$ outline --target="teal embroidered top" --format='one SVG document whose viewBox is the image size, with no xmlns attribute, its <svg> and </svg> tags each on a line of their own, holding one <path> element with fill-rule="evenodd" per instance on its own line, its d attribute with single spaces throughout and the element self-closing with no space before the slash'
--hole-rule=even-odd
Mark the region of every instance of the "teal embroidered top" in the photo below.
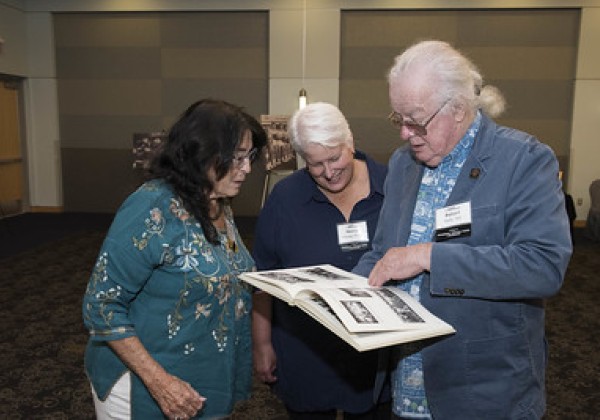
<svg viewBox="0 0 600 420">
<path fill-rule="evenodd" d="M 207 241 L 200 225 L 183 207 L 181 202 L 164 182 L 156 180 L 145 184 L 127 198 L 117 213 L 100 251 L 83 299 L 83 318 L 90 335 L 85 357 L 86 371 L 99 398 L 105 399 L 116 381 L 128 370 L 106 342 L 136 335 L 153 357 L 170 373 L 190 383 L 207 401 L 197 418 L 208 418 L 228 415 L 237 401 L 248 398 L 251 386 L 252 362 L 250 318 L 251 308 L 251 289 L 237 277 L 242 272 L 255 270 L 254 262 L 239 235 L 229 206 L 225 209 L 227 232 L 220 232 L 220 245 L 213 245 Z M 133 418 L 161 418 L 161 411 L 139 378 L 132 373 L 131 409 Z"/>
</svg>

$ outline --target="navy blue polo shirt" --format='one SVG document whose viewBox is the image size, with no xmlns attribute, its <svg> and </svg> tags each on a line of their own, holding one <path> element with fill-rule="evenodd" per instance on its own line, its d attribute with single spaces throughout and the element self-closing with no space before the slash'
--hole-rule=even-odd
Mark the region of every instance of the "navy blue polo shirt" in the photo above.
<svg viewBox="0 0 600 420">
<path fill-rule="evenodd" d="M 357 151 L 354 158 L 366 161 L 370 180 L 370 195 L 355 205 L 348 221 L 318 188 L 316 183 L 306 169 L 299 170 L 277 183 L 268 198 L 258 218 L 253 248 L 253 256 L 259 270 L 294 267 L 328 263 L 349 271 L 354 267 L 364 252 L 370 250 L 383 200 L 383 185 L 388 168 Z M 277 356 L 277 381 L 273 389 L 288 407 L 296 411 L 318 411 L 336 408 L 352 413 L 360 413 L 371 408 L 373 401 L 372 392 L 377 363 L 376 351 L 360 353 L 299 310 L 277 299 L 273 299 L 272 340 Z M 369 246 L 365 249 L 346 251 L 338 245 L 337 223 L 366 221 L 369 235 Z"/>
</svg>

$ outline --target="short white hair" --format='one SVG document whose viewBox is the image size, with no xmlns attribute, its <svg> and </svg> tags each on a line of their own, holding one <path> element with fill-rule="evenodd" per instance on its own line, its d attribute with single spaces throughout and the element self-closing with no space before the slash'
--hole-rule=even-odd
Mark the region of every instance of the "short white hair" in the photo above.
<svg viewBox="0 0 600 420">
<path fill-rule="evenodd" d="M 343 144 L 353 148 L 353 140 L 349 125 L 346 119 L 340 110 L 335 106 L 331 104 L 323 102 L 316 102 L 307 105 L 302 109 L 296 111 L 290 119 L 288 125 L 288 132 L 291 143 L 295 151 L 302 156 L 307 145 L 311 143 L 321 145 L 327 147 L 335 147 Z"/>
</svg>

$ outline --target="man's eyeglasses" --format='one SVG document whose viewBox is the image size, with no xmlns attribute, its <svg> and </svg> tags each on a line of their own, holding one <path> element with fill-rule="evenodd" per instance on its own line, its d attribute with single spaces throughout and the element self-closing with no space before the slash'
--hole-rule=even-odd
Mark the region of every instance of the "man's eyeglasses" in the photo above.
<svg viewBox="0 0 600 420">
<path fill-rule="evenodd" d="M 255 147 L 248 152 L 246 153 L 234 153 L 233 158 L 232 160 L 235 167 L 239 168 L 243 167 L 246 161 L 250 164 L 256 159 L 258 151 Z"/>
<path fill-rule="evenodd" d="M 413 133 L 418 136 L 426 136 L 428 132 L 427 127 L 430 123 L 439 113 L 445 106 L 450 100 L 446 100 L 437 110 L 434 114 L 422 123 L 418 123 L 414 121 L 409 120 L 407 121 L 403 119 L 402 115 L 394 111 L 389 114 L 388 118 L 393 127 L 397 129 L 401 130 L 403 126 L 405 127 Z"/>
</svg>

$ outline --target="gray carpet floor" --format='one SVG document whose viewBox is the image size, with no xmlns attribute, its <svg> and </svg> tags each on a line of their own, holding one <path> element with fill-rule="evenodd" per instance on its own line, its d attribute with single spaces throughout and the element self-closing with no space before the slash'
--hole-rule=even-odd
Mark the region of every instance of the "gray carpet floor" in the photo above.
<svg viewBox="0 0 600 420">
<path fill-rule="evenodd" d="M 93 419 L 94 415 L 89 386 L 83 372 L 83 352 L 87 337 L 81 321 L 81 298 L 106 229 L 111 219 L 110 215 L 23 215 L 0 221 L 0 419 Z M 547 384 L 548 404 L 547 419 L 600 419 L 600 340 L 596 334 L 600 327 L 600 244 L 587 239 L 583 230 L 575 229 L 575 250 L 562 291 L 547 302 L 547 332 L 550 348 Z M 264 385 L 255 382 L 252 399 L 238 406 L 233 419 L 284 420 L 286 416 L 281 404 Z M 240 219 L 240 230 L 251 244 L 253 220 Z"/>
</svg>

